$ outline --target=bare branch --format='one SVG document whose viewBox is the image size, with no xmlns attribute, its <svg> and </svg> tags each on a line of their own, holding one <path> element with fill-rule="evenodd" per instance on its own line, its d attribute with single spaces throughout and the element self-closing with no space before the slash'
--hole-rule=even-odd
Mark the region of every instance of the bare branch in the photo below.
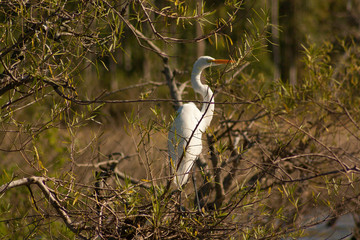
<svg viewBox="0 0 360 240">
<path fill-rule="evenodd" d="M 40 189 L 43 193 L 46 199 L 48 199 L 50 203 L 60 216 L 63 220 L 67 227 L 73 232 L 77 234 L 82 239 L 88 239 L 80 233 L 83 228 L 79 226 L 80 225 L 73 222 L 68 214 L 66 209 L 62 206 L 61 205 L 57 199 L 57 197 L 55 191 L 48 187 L 45 183 L 45 182 L 50 181 L 52 180 L 47 178 L 42 177 L 32 176 L 33 177 L 24 178 L 7 183 L 0 186 L 0 193 L 3 193 L 12 188 L 13 188 L 21 186 L 29 186 L 33 184 L 36 184 Z"/>
<path fill-rule="evenodd" d="M 121 172 L 117 169 L 115 169 L 114 172 L 116 175 L 118 177 L 123 180 L 128 180 L 133 184 L 141 186 L 142 187 L 149 188 L 152 186 L 149 183 L 142 181 L 136 179 L 131 177 L 131 176 L 126 175 L 125 173 Z"/>
</svg>

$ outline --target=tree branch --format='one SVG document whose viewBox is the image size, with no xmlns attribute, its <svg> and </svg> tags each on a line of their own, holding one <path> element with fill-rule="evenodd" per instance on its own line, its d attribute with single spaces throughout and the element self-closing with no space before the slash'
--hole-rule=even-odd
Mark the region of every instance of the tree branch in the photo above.
<svg viewBox="0 0 360 240">
<path fill-rule="evenodd" d="M 4 184 L 0 186 L 0 194 L 4 193 L 9 189 L 21 186 L 29 186 L 33 184 L 36 184 L 40 189 L 53 207 L 63 220 L 66 225 L 71 231 L 75 233 L 82 239 L 88 239 L 80 233 L 83 228 L 78 226 L 80 225 L 75 223 L 74 223 L 69 216 L 65 208 L 61 205 L 57 199 L 55 192 L 55 191 L 48 187 L 45 183 L 46 181 L 50 181 L 50 179 L 42 177 L 35 176 L 31 176 L 33 177 L 24 178 L 17 180 L 12 181 L 8 183 Z"/>
</svg>

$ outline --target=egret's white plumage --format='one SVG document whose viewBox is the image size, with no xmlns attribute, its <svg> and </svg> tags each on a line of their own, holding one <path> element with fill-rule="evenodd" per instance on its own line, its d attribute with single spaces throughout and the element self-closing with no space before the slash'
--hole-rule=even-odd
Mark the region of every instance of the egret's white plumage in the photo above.
<svg viewBox="0 0 360 240">
<path fill-rule="evenodd" d="M 231 62 L 230 60 L 217 60 L 208 56 L 202 56 L 195 62 L 191 76 L 191 83 L 194 91 L 202 95 L 204 102 L 200 111 L 193 102 L 185 104 L 178 109 L 177 115 L 169 132 L 168 139 L 168 147 L 170 160 L 172 171 L 175 175 L 174 180 L 179 189 L 188 181 L 189 173 L 196 159 L 200 154 L 202 150 L 202 134 L 210 124 L 212 119 L 215 106 L 213 93 L 208 85 L 201 83 L 200 77 L 203 70 L 208 67 Z"/>
</svg>

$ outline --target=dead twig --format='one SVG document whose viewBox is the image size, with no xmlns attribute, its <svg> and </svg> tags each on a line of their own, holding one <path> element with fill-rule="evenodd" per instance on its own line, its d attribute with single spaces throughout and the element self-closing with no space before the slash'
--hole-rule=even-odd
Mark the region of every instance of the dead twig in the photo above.
<svg viewBox="0 0 360 240">
<path fill-rule="evenodd" d="M 63 207 L 58 200 L 56 192 L 45 184 L 47 181 L 51 181 L 51 179 L 43 177 L 33 176 L 32 177 L 24 178 L 7 183 L 0 186 L 0 194 L 5 192 L 13 188 L 23 186 L 29 186 L 33 184 L 37 185 L 40 189 L 46 198 L 59 215 L 69 229 L 73 232 L 77 234 L 80 239 L 88 239 L 84 236 L 80 232 L 85 228 L 78 225 L 80 224 L 73 222 L 67 212 L 66 208 Z"/>
</svg>

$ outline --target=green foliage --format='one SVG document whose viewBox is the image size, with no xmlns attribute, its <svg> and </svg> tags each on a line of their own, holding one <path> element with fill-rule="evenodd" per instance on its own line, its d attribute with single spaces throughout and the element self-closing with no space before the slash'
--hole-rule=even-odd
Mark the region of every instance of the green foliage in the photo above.
<svg viewBox="0 0 360 240">
<path fill-rule="evenodd" d="M 359 150 L 360 91 L 359 82 L 360 50 L 358 37 L 351 22 L 358 22 L 355 2 L 342 3 L 314 1 L 297 6 L 294 1 L 289 15 L 281 13 L 289 2 L 280 1 L 280 26 L 274 26 L 273 9 L 264 9 L 265 1 L 111 1 L 64 1 L 45 0 L 38 4 L 21 1 L 5 1 L 0 4 L 0 152 L 2 171 L 0 175 L 0 237 L 14 239 L 59 238 L 64 239 L 111 238 L 256 239 L 295 239 L 305 235 L 308 227 L 350 212 L 355 214 L 360 211 L 356 200 L 359 195 Z M 193 168 L 197 180 L 201 209 L 197 206 L 193 185 L 187 184 L 181 193 L 174 188 L 166 149 L 168 128 L 176 115 L 171 105 L 178 100 L 169 98 L 170 81 L 174 81 L 182 98 L 203 104 L 189 86 L 190 66 L 198 54 L 233 59 L 237 63 L 218 69 L 208 69 L 204 80 L 215 93 L 215 115 L 212 124 L 203 137 L 204 150 L 199 161 Z M 283 65 L 292 65 L 297 70 L 295 83 L 288 78 Z M 322 24 L 328 17 L 338 13 L 347 18 L 334 24 Z M 280 63 L 276 63 L 273 43 L 280 48 Z M 322 211 L 326 217 L 312 216 L 315 211 Z M 277 28 L 280 32 L 277 41 L 272 35 Z M 299 18 L 305 23 L 293 22 Z M 281 74 L 275 77 L 277 67 Z M 16 181 L 27 178 L 23 184 Z"/>
</svg>

